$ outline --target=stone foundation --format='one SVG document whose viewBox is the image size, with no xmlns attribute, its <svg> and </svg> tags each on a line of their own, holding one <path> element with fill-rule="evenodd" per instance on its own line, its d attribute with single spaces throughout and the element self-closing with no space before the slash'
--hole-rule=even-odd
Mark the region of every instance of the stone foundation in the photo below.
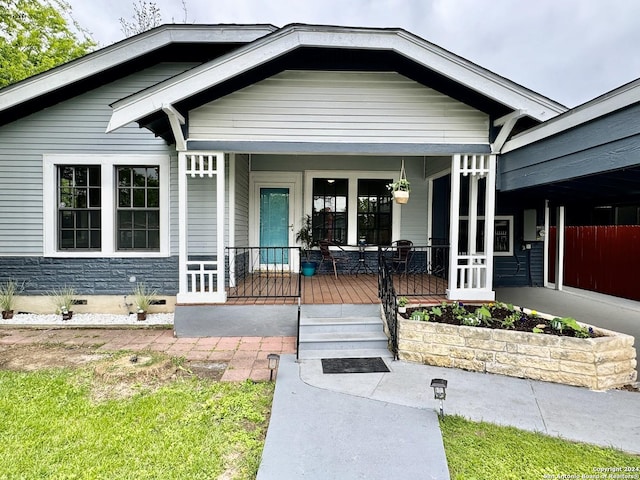
<svg viewBox="0 0 640 480">
<path fill-rule="evenodd" d="M 399 359 L 436 366 L 459 368 L 472 371 L 485 372 L 585 387 L 595 390 L 605 390 L 634 383 L 637 379 L 636 364 L 636 352 L 632 336 L 593 327 L 596 332 L 605 336 L 594 338 L 578 338 L 522 332 L 407 320 L 399 317 Z"/>
</svg>

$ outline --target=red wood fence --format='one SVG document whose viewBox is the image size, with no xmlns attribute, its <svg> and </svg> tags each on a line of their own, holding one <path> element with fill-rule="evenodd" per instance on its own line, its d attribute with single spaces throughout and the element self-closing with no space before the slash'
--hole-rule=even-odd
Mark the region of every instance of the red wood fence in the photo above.
<svg viewBox="0 0 640 480">
<path fill-rule="evenodd" d="M 635 300 L 640 300 L 640 226 L 578 226 L 580 227 L 565 227 L 564 285 Z M 556 227 L 551 227 L 549 234 L 549 282 L 555 282 L 555 253 Z"/>
</svg>

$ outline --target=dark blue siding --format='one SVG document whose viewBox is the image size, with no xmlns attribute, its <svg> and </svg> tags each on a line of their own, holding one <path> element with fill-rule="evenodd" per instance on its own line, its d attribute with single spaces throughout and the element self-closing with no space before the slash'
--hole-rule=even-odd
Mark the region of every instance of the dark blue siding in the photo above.
<svg viewBox="0 0 640 480">
<path fill-rule="evenodd" d="M 640 123 L 636 120 L 640 115 L 640 103 L 569 130 L 500 156 L 499 166 L 500 186 L 501 191 L 507 191 L 575 178 L 587 175 L 614 170 L 639 164 L 640 138 Z"/>
</svg>

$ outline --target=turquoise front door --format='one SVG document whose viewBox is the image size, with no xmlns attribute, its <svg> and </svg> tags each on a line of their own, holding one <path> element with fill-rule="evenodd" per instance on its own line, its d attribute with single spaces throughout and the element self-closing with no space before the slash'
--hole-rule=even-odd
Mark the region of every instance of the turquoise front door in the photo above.
<svg viewBox="0 0 640 480">
<path fill-rule="evenodd" d="M 260 251 L 260 264 L 288 265 L 289 261 L 288 250 L 285 248 L 276 248 L 278 247 L 289 247 L 289 199 L 290 195 L 289 188 L 276 188 L 260 187 L 259 243 Z"/>
</svg>

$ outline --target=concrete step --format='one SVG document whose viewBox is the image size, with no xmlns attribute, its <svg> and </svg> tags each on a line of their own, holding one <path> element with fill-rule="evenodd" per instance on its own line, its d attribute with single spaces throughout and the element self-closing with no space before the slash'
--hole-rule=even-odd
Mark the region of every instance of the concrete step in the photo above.
<svg viewBox="0 0 640 480">
<path fill-rule="evenodd" d="M 388 342 L 387 336 L 382 331 L 376 332 L 343 332 L 319 333 L 311 333 L 300 336 L 300 351 L 305 350 L 339 350 L 362 349 L 386 349 Z"/>
<path fill-rule="evenodd" d="M 364 358 L 379 357 L 387 359 L 392 359 L 393 357 L 388 348 L 381 349 L 380 347 L 375 349 L 361 349 L 339 350 L 324 349 L 322 350 L 315 350 L 301 349 L 299 353 L 299 359 L 343 358 Z"/>
<path fill-rule="evenodd" d="M 300 325 L 301 336 L 312 333 L 356 332 L 378 332 L 383 330 L 383 323 L 381 317 L 332 317 L 322 318 L 317 317 L 313 318 L 301 318 Z"/>
<path fill-rule="evenodd" d="M 319 305 L 308 305 L 301 305 L 301 318 L 328 318 L 351 317 L 381 317 L 381 306 L 378 304 L 341 304 Z"/>
</svg>

